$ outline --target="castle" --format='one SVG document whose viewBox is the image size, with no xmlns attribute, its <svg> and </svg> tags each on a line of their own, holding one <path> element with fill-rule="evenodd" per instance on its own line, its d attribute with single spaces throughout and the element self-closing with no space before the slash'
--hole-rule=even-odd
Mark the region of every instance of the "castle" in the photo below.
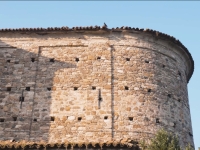
<svg viewBox="0 0 200 150">
<path fill-rule="evenodd" d="M 97 26 L 83 27 L 39 28 L 0 29 L 0 141 L 22 141 L 30 142 L 56 143 L 58 147 L 62 143 L 86 145 L 88 144 L 104 146 L 109 146 L 124 145 L 130 148 L 134 146 L 133 140 L 149 139 L 154 136 L 159 129 L 163 128 L 178 135 L 179 137 L 181 146 L 188 144 L 194 145 L 193 140 L 190 111 L 188 100 L 187 84 L 189 81 L 194 69 L 194 62 L 188 50 L 181 42 L 170 36 L 154 30 L 133 28 L 129 27 L 114 28 L 110 29 L 105 26 L 101 27 Z"/>
</svg>

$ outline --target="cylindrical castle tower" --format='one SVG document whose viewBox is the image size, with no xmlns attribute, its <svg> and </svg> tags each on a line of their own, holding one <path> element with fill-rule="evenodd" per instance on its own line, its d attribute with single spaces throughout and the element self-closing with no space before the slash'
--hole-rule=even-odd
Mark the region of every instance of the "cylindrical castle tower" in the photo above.
<svg viewBox="0 0 200 150">
<path fill-rule="evenodd" d="M 194 66 L 193 60 L 187 49 L 178 40 L 165 34 L 156 31 L 131 28 L 126 27 L 111 29 L 96 27 L 91 27 L 85 28 L 79 27 L 70 29 L 63 27 L 62 28 L 34 29 L 23 29 L 1 30 L 0 42 L 1 64 L 6 67 L 2 68 L 1 85 L 1 110 L 0 133 L 5 136 L 0 138 L 0 140 L 6 140 L 10 139 L 32 141 L 62 142 L 66 141 L 75 142 L 92 142 L 121 141 L 124 139 L 150 139 L 159 129 L 163 128 L 178 135 L 182 147 L 189 143 L 193 145 L 192 129 L 191 122 L 187 88 L 187 84 L 193 72 Z M 19 101 L 20 97 L 24 97 L 24 101 Z"/>
</svg>

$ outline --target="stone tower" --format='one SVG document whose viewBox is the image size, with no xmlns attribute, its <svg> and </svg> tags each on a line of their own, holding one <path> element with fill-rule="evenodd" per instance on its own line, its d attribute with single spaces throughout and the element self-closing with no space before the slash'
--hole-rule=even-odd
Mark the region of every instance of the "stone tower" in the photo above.
<svg viewBox="0 0 200 150">
<path fill-rule="evenodd" d="M 12 140 L 17 141 L 23 140 L 31 142 L 43 141 L 49 143 L 64 143 L 68 142 L 75 143 L 119 143 L 123 141 L 131 147 L 131 140 L 150 139 L 159 129 L 163 128 L 178 135 L 182 147 L 189 143 L 193 145 L 192 129 L 188 99 L 187 84 L 192 75 L 194 67 L 194 62 L 188 50 L 181 42 L 170 36 L 153 30 L 125 27 L 109 29 L 105 26 L 101 27 L 97 26 L 94 27 L 79 27 L 45 28 L 1 29 L 0 34 L 0 133 L 0 141 Z"/>
</svg>

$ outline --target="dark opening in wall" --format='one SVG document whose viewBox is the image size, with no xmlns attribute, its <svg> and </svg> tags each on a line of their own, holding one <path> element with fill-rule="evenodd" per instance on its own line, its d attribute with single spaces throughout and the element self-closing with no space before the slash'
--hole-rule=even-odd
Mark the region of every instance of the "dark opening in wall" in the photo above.
<svg viewBox="0 0 200 150">
<path fill-rule="evenodd" d="M 149 94 L 151 91 L 151 89 L 148 89 Z"/>
<path fill-rule="evenodd" d="M 176 124 L 175 121 L 173 126 L 175 129 L 176 125 Z"/>
<path fill-rule="evenodd" d="M 51 88 L 49 87 L 46 89 L 49 91 L 51 91 Z"/>
<path fill-rule="evenodd" d="M 34 62 L 35 62 L 35 58 L 31 58 L 31 61 Z"/>
<path fill-rule="evenodd" d="M 192 138 L 193 136 L 193 135 L 190 131 L 189 134 Z"/>
<path fill-rule="evenodd" d="M 17 117 L 13 117 L 13 121 L 17 121 Z"/>
<path fill-rule="evenodd" d="M 129 121 L 133 121 L 133 117 L 129 117 Z"/>
<path fill-rule="evenodd" d="M 179 71 L 178 70 L 178 75 L 181 76 L 181 72 Z"/>
<path fill-rule="evenodd" d="M 74 87 L 74 91 L 78 90 L 78 87 Z"/>
<path fill-rule="evenodd" d="M 55 117 L 51 116 L 51 121 L 55 121 Z"/>
<path fill-rule="evenodd" d="M 108 118 L 108 116 L 104 116 L 104 120 L 107 120 Z"/>
<path fill-rule="evenodd" d="M 6 120 L 4 118 L 0 118 L 0 122 L 4 122 Z"/>
<path fill-rule="evenodd" d="M 30 91 L 30 87 L 26 87 L 26 91 Z"/>
<path fill-rule="evenodd" d="M 79 60 L 79 58 L 75 58 L 75 61 L 78 62 Z"/>
<path fill-rule="evenodd" d="M 145 63 L 149 63 L 149 61 L 147 60 L 145 60 Z"/>
<path fill-rule="evenodd" d="M 10 63 L 10 60 L 7 60 L 8 63 Z"/>
<path fill-rule="evenodd" d="M 35 122 L 37 122 L 37 119 L 35 118 L 32 120 Z"/>
<path fill-rule="evenodd" d="M 125 86 L 125 90 L 129 90 L 129 87 L 127 86 Z"/>
<path fill-rule="evenodd" d="M 7 87 L 7 91 L 11 91 L 11 87 Z"/>
<path fill-rule="evenodd" d="M 94 86 L 92 86 L 92 90 L 96 90 L 96 87 Z"/>
<path fill-rule="evenodd" d="M 98 55 L 97 60 L 100 60 L 102 58 L 99 56 Z"/>
<path fill-rule="evenodd" d="M 162 65 L 163 68 L 165 68 L 165 65 Z"/>
<path fill-rule="evenodd" d="M 55 61 L 53 57 L 52 59 L 51 57 L 50 62 L 54 62 Z"/>
<path fill-rule="evenodd" d="M 82 119 L 82 117 L 78 117 L 78 121 L 81 121 Z"/>
<path fill-rule="evenodd" d="M 130 61 L 130 58 L 126 58 L 126 61 Z"/>
<path fill-rule="evenodd" d="M 178 99 L 178 103 L 179 102 L 182 100 Z"/>
<path fill-rule="evenodd" d="M 160 122 L 159 118 L 156 118 L 156 123 L 160 123 Z"/>
<path fill-rule="evenodd" d="M 171 98 L 171 94 L 168 94 L 168 97 Z"/>
</svg>

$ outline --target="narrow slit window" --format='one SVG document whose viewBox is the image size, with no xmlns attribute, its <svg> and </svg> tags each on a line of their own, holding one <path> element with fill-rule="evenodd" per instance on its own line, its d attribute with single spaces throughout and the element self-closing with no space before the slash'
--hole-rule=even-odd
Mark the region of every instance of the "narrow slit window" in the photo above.
<svg viewBox="0 0 200 150">
<path fill-rule="evenodd" d="M 104 116 L 104 120 L 107 120 L 108 118 L 108 116 Z"/>
<path fill-rule="evenodd" d="M 148 89 L 149 94 L 151 91 L 151 89 Z"/>
<path fill-rule="evenodd" d="M 181 76 L 181 72 L 179 71 L 178 70 L 178 75 Z"/>
<path fill-rule="evenodd" d="M 168 97 L 171 98 L 171 94 L 168 94 Z"/>
<path fill-rule="evenodd" d="M 78 87 L 74 87 L 74 91 L 78 90 Z"/>
<path fill-rule="evenodd" d="M 127 86 L 125 86 L 125 90 L 129 90 L 129 87 Z"/>
<path fill-rule="evenodd" d="M 30 91 L 30 87 L 26 87 L 26 91 Z"/>
<path fill-rule="evenodd" d="M 160 122 L 159 118 L 156 118 L 156 123 L 160 123 Z"/>
<path fill-rule="evenodd" d="M 55 121 L 55 117 L 52 116 L 51 119 L 52 122 Z"/>
<path fill-rule="evenodd" d="M 81 121 L 82 119 L 82 117 L 78 117 L 78 121 Z"/>
<path fill-rule="evenodd" d="M 51 57 L 50 62 L 55 62 L 54 58 L 52 58 Z"/>
<path fill-rule="evenodd" d="M 133 121 L 133 117 L 129 117 L 129 121 Z"/>
<path fill-rule="evenodd" d="M 34 62 L 35 62 L 35 58 L 31 58 L 31 61 Z"/>
<path fill-rule="evenodd" d="M 13 121 L 17 121 L 17 117 L 13 117 Z"/>
<path fill-rule="evenodd" d="M 126 61 L 130 61 L 130 58 L 126 58 Z"/>
<path fill-rule="evenodd" d="M 96 87 L 94 86 L 92 86 L 92 90 L 96 90 Z"/>
<path fill-rule="evenodd" d="M 4 122 L 6 120 L 4 118 L 0 118 L 0 122 Z"/>
<path fill-rule="evenodd" d="M 7 91 L 11 91 L 11 87 L 7 87 Z"/>
<path fill-rule="evenodd" d="M 75 61 L 78 62 L 79 60 L 79 58 L 75 58 Z"/>
</svg>

